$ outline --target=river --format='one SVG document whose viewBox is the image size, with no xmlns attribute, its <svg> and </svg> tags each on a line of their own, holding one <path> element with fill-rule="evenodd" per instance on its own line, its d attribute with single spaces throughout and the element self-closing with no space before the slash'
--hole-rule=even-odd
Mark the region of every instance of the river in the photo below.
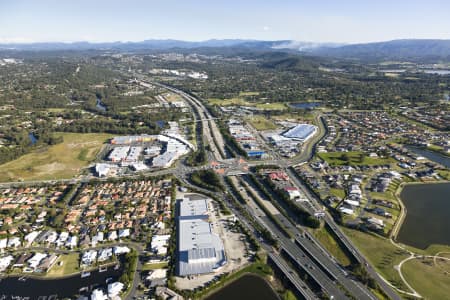
<svg viewBox="0 0 450 300">
<path fill-rule="evenodd" d="M 406 216 L 396 239 L 400 242 L 417 248 L 424 249 L 433 244 L 450 245 L 450 236 L 449 232 L 450 226 L 450 183 L 438 183 L 434 184 L 426 184 L 406 185 L 402 191 L 400 197 L 406 208 Z"/>
<path fill-rule="evenodd" d="M 268 300 L 279 300 L 278 296 L 271 287 L 265 280 L 258 276 L 252 275 L 245 275 L 221 289 L 217 292 L 205 299 L 210 300 L 245 300 L 249 299 Z"/>
<path fill-rule="evenodd" d="M 80 289 L 86 287 L 91 291 L 98 287 L 107 288 L 106 281 L 109 277 L 113 281 L 117 281 L 122 272 L 121 268 L 115 271 L 113 267 L 109 267 L 107 271 L 103 272 L 96 271 L 92 271 L 90 276 L 83 278 L 79 275 L 61 279 L 34 279 L 28 278 L 20 280 L 19 277 L 9 277 L 0 279 L 0 299 L 20 299 L 17 297 L 30 297 L 26 299 L 46 299 L 41 296 L 52 297 L 49 299 L 61 299 L 67 297 L 73 297 L 78 294 Z"/>
</svg>

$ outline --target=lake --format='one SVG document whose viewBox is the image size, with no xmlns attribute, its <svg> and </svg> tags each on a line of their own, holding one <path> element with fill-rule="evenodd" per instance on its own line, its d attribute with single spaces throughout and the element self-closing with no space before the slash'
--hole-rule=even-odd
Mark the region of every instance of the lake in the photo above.
<svg viewBox="0 0 450 300">
<path fill-rule="evenodd" d="M 400 242 L 417 248 L 424 249 L 433 244 L 450 245 L 450 236 L 449 232 L 450 226 L 450 183 L 438 183 L 434 184 L 428 184 L 406 185 L 402 191 L 400 196 L 407 210 L 407 214 L 396 239 Z"/>
<path fill-rule="evenodd" d="M 210 300 L 245 300 L 249 299 L 268 300 L 279 300 L 278 296 L 271 287 L 265 280 L 258 276 L 252 275 L 245 275 L 221 289 L 217 292 L 205 299 Z"/>
<path fill-rule="evenodd" d="M 298 102 L 296 103 L 291 103 L 288 105 L 294 108 L 301 109 L 306 109 L 318 107 L 322 104 L 319 102 Z"/>
<path fill-rule="evenodd" d="M 106 107 L 98 97 L 96 103 L 96 108 L 102 111 L 106 111 Z"/>
<path fill-rule="evenodd" d="M 30 143 L 33 145 L 35 145 L 37 141 L 38 140 L 34 134 L 35 133 L 30 132 L 28 136 L 30 140 Z"/>
<path fill-rule="evenodd" d="M 84 287 L 88 287 L 90 291 L 98 287 L 106 288 L 106 279 L 111 278 L 116 282 L 122 272 L 121 268 L 115 271 L 113 267 L 109 267 L 107 271 L 104 272 L 92 271 L 90 276 L 83 278 L 79 275 L 61 279 L 44 280 L 27 278 L 23 281 L 16 277 L 0 278 L 0 299 L 17 299 L 17 297 L 29 297 L 29 299 L 37 299 L 41 296 L 52 297 L 52 299 L 60 299 L 66 297 L 72 297 L 78 294 L 80 289 Z"/>
</svg>

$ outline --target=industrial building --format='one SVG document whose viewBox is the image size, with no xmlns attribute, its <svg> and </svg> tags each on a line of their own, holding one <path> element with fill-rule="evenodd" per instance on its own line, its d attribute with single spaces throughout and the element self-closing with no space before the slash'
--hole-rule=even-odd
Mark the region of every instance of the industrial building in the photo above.
<svg viewBox="0 0 450 300">
<path fill-rule="evenodd" d="M 202 274 L 214 272 L 226 263 L 225 253 L 223 244 L 219 236 L 212 232 L 211 224 L 208 221 L 208 198 L 198 195 L 185 195 L 184 198 L 177 200 L 177 204 L 178 218 L 177 222 L 178 238 L 178 250 L 177 267 L 176 271 L 178 276 L 185 276 Z"/>
<path fill-rule="evenodd" d="M 316 126 L 309 124 L 298 124 L 285 132 L 281 135 L 283 136 L 290 139 L 298 140 L 303 142 L 307 140 L 315 134 L 317 130 L 317 126 Z"/>
<path fill-rule="evenodd" d="M 255 158 L 262 158 L 266 156 L 266 152 L 261 148 L 261 146 L 254 136 L 240 121 L 231 119 L 228 123 L 228 128 L 230 133 L 233 137 L 240 145 L 243 150 L 247 153 L 248 157 Z"/>
</svg>

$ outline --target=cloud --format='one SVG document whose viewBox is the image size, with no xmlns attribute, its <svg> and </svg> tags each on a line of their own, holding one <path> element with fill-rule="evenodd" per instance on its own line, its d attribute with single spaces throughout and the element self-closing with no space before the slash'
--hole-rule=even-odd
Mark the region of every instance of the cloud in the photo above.
<svg viewBox="0 0 450 300">
<path fill-rule="evenodd" d="M 270 27 L 268 26 L 264 26 L 263 29 L 265 31 L 269 31 L 270 29 Z"/>
</svg>

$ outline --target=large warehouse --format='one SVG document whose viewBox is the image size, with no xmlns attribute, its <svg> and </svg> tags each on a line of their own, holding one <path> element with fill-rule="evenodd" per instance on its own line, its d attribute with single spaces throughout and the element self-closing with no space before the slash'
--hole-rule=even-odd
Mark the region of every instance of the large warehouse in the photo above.
<svg viewBox="0 0 450 300">
<path fill-rule="evenodd" d="M 182 199 L 177 199 L 178 223 L 177 229 L 178 231 L 178 262 L 176 271 L 178 276 L 185 276 L 210 273 L 224 265 L 226 261 L 223 244 L 219 236 L 212 232 L 211 224 L 208 221 L 208 198 L 195 194 L 197 195 L 187 195 Z"/>
<path fill-rule="evenodd" d="M 291 128 L 282 134 L 284 137 L 296 140 L 305 141 L 307 140 L 315 134 L 317 130 L 317 126 L 312 125 L 308 124 L 299 124 Z"/>
</svg>

